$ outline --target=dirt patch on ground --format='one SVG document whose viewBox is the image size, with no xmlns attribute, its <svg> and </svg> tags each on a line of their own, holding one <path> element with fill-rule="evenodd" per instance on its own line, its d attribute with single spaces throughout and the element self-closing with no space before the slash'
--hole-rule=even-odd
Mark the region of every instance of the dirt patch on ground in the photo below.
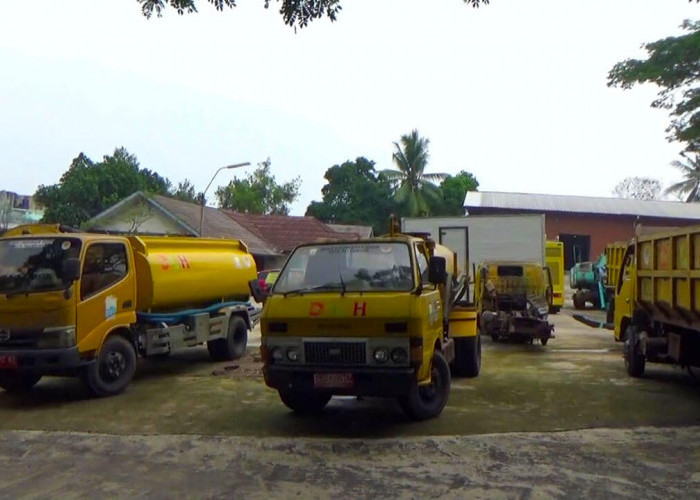
<svg viewBox="0 0 700 500">
<path fill-rule="evenodd" d="M 258 349 L 247 349 L 244 356 L 234 361 L 228 362 L 216 367 L 210 375 L 220 377 L 225 377 L 235 379 L 257 379 L 262 378 L 262 369 L 263 363 Z"/>
</svg>

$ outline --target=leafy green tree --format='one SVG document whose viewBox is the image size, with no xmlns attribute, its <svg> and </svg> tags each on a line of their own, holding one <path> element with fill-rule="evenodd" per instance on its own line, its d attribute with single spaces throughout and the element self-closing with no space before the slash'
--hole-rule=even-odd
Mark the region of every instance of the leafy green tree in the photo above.
<svg viewBox="0 0 700 500">
<path fill-rule="evenodd" d="M 475 176 L 471 173 L 463 170 L 458 174 L 454 176 L 447 176 L 440 185 L 440 199 L 432 203 L 431 215 L 451 215 L 460 216 L 464 214 L 464 202 L 467 191 L 477 191 L 479 184 Z"/>
<path fill-rule="evenodd" d="M 183 181 L 179 182 L 177 188 L 171 190 L 169 194 L 170 197 L 183 201 L 195 203 L 201 203 L 203 192 L 196 193 L 194 186 L 189 180 L 188 178 Z"/>
<path fill-rule="evenodd" d="M 339 165 L 335 165 L 329 168 L 324 175 L 327 182 L 322 189 L 323 201 L 313 201 L 307 208 L 306 215 L 315 217 L 320 220 L 327 223 L 368 225 L 372 226 L 375 234 L 387 233 L 389 217 L 396 207 L 392 200 L 393 194 L 391 184 L 381 173 L 376 171 L 374 162 L 363 157 L 359 157 L 352 161 L 347 161 Z"/>
<path fill-rule="evenodd" d="M 670 110 L 671 122 L 667 130 L 669 141 L 677 141 L 688 144 L 684 151 L 697 151 L 700 141 L 700 21 L 685 20 L 681 26 L 687 33 L 681 36 L 669 37 L 643 45 L 649 56 L 646 60 L 630 59 L 617 63 L 608 74 L 608 86 L 618 86 L 624 89 L 628 89 L 639 83 L 654 83 L 661 89 L 650 106 Z"/>
<path fill-rule="evenodd" d="M 332 21 L 336 20 L 338 14 L 341 9 L 340 0 L 277 0 L 277 3 L 281 3 L 280 12 L 286 25 L 295 27 L 306 27 L 310 21 L 326 16 Z M 138 0 L 141 5 L 143 14 L 149 19 L 154 12 L 160 17 L 164 9 L 168 6 L 172 7 L 180 14 L 197 12 L 196 4 L 197 0 Z M 232 8 L 236 6 L 236 0 L 206 0 L 221 12 L 225 7 Z M 488 4 L 490 0 L 462 0 L 467 4 L 478 7 L 482 4 Z M 265 8 L 269 7 L 271 0 L 262 0 Z"/>
<path fill-rule="evenodd" d="M 696 202 L 700 201 L 700 156 L 696 152 L 692 158 L 686 154 L 681 154 L 686 161 L 674 161 L 670 164 L 682 172 L 684 179 L 668 187 L 665 191 L 666 194 L 675 194 L 682 198 L 687 202 Z"/>
<path fill-rule="evenodd" d="M 420 137 L 418 131 L 414 129 L 410 134 L 403 135 L 398 142 L 394 142 L 394 151 L 392 158 L 398 170 L 385 170 L 381 172 L 398 186 L 394 195 L 394 199 L 410 216 L 430 215 L 430 206 L 428 199 L 434 204 L 439 203 L 441 196 L 438 186 L 433 182 L 444 180 L 448 174 L 440 173 L 424 173 L 429 157 L 428 149 L 429 139 Z"/>
<path fill-rule="evenodd" d="M 239 212 L 255 214 L 276 214 L 287 215 L 289 211 L 289 205 L 298 197 L 301 180 L 299 176 L 291 181 L 278 185 L 270 170 L 271 162 L 269 157 L 266 161 L 259 163 L 257 168 L 244 179 L 235 178 L 227 185 L 216 189 L 216 196 L 220 206 Z"/>
<path fill-rule="evenodd" d="M 168 194 L 171 186 L 169 181 L 156 173 L 147 169 L 140 169 L 138 159 L 124 148 L 116 148 L 113 155 L 106 155 L 101 162 L 95 163 L 82 153 L 74 159 L 68 169 L 62 176 L 57 184 L 47 186 L 40 185 L 33 197 L 45 208 L 43 222 L 55 222 L 77 227 L 83 222 L 96 215 L 115 203 L 139 190 L 160 194 Z"/>
</svg>

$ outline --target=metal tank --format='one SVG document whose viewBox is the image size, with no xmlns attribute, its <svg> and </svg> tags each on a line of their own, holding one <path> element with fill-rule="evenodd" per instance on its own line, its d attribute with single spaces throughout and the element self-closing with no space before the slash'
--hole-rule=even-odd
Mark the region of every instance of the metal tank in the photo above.
<svg viewBox="0 0 700 500">
<path fill-rule="evenodd" d="M 137 285 L 137 310 L 148 312 L 171 311 L 179 309 L 199 307 L 211 304 L 218 301 L 248 300 L 250 295 L 248 282 L 256 278 L 257 272 L 255 263 L 245 244 L 241 240 L 177 237 L 159 237 L 133 236 L 128 238 L 134 251 Z"/>
</svg>

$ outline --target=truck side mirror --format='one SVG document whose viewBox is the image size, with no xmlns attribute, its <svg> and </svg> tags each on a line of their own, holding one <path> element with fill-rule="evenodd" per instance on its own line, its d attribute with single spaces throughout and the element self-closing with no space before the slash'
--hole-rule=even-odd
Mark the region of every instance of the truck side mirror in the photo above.
<svg viewBox="0 0 700 500">
<path fill-rule="evenodd" d="M 81 263 L 79 258 L 67 258 L 62 263 L 62 270 L 61 270 L 64 281 L 72 283 L 80 278 Z"/>
<path fill-rule="evenodd" d="M 445 284 L 447 280 L 446 263 L 446 259 L 443 257 L 437 256 L 433 256 L 429 258 L 428 281 L 434 284 Z"/>
<path fill-rule="evenodd" d="M 258 279 L 256 278 L 248 282 L 251 294 L 256 302 L 261 303 L 267 298 L 267 294 L 262 288 Z"/>
</svg>

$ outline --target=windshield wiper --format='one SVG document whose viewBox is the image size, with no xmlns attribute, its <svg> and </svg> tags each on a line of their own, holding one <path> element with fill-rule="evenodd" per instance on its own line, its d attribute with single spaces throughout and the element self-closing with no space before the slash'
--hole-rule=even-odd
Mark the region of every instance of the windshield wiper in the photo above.
<svg viewBox="0 0 700 500">
<path fill-rule="evenodd" d="M 344 295 L 346 292 L 346 286 L 343 279 L 342 274 L 339 270 L 339 277 L 342 288 L 341 296 L 345 296 Z"/>
<path fill-rule="evenodd" d="M 319 285 L 291 290 L 282 293 L 285 298 L 289 295 L 297 295 L 295 294 L 303 295 L 304 293 L 308 293 L 324 289 L 336 289 L 342 285 L 330 284 Z M 345 289 L 344 285 L 341 286 L 344 294 Z"/>
</svg>

